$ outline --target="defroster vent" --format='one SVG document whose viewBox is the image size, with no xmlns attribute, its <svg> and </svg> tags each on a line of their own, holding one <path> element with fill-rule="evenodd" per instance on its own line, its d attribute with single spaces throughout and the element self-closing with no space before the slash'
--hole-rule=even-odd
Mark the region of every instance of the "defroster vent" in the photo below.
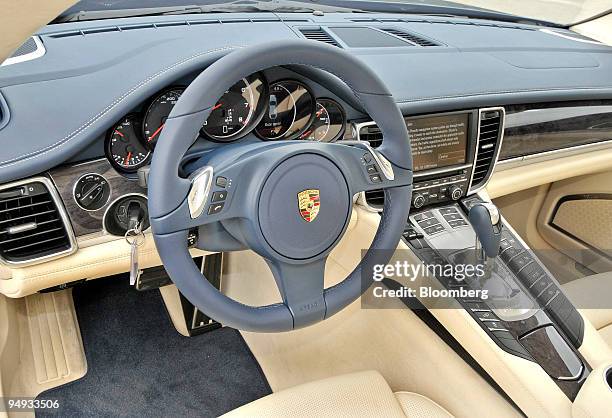
<svg viewBox="0 0 612 418">
<path fill-rule="evenodd" d="M 76 248 L 74 236 L 64 209 L 52 183 L 48 179 L 41 177 L 0 188 L 0 260 L 9 264 L 24 264 L 45 260 L 73 252 Z"/>
<path fill-rule="evenodd" d="M 340 47 L 339 43 L 333 38 L 327 32 L 321 28 L 317 27 L 318 28 L 303 28 L 299 29 L 306 39 L 318 41 L 322 42 L 338 47 Z"/>
<path fill-rule="evenodd" d="M 479 130 L 478 145 L 470 189 L 473 190 L 481 187 L 486 183 L 491 174 L 500 149 L 505 115 L 503 107 L 493 109 L 484 109 L 479 112 L 480 117 L 479 126 Z"/>
</svg>

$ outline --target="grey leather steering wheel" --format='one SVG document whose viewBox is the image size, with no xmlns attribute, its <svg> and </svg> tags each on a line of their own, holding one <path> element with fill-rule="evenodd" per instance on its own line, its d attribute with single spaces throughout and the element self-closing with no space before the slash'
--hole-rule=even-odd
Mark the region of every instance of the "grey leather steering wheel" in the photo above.
<svg viewBox="0 0 612 418">
<path fill-rule="evenodd" d="M 204 313 L 225 325 L 244 330 L 264 332 L 287 331 L 313 324 L 333 315 L 358 298 L 371 285 L 371 270 L 375 264 L 386 263 L 399 242 L 410 208 L 412 184 L 412 166 L 411 149 L 405 122 L 390 93 L 381 80 L 361 61 L 338 48 L 314 41 L 286 40 L 234 50 L 205 69 L 187 88 L 167 119 L 154 154 L 149 179 L 149 212 L 155 243 L 166 270 L 182 294 Z M 246 141 L 221 145 L 189 165 L 192 172 L 188 178 L 179 176 L 182 161 L 219 97 L 238 80 L 263 69 L 284 65 L 307 65 L 329 72 L 344 81 L 382 131 L 384 140 L 376 152 L 366 143 L 351 141 L 332 143 L 297 141 L 260 142 Z M 190 256 L 187 242 L 188 230 L 199 227 L 200 237 L 197 247 L 219 251 L 250 248 L 267 260 L 284 302 L 261 307 L 247 306 L 225 296 L 206 280 Z M 327 256 L 342 237 L 349 223 L 355 194 L 359 192 L 384 188 L 385 204 L 380 225 L 370 249 L 352 273 L 337 285 L 324 290 L 324 273 Z M 225 191 L 227 195 L 222 210 L 210 214 L 211 195 L 216 191 Z M 372 165 L 380 175 L 371 177 Z"/>
</svg>

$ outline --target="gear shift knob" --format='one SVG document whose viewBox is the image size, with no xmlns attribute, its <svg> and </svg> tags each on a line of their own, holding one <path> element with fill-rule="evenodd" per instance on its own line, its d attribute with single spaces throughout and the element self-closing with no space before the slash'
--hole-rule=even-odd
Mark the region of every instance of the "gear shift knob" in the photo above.
<svg viewBox="0 0 612 418">
<path fill-rule="evenodd" d="M 494 258 L 499 255 L 501 236 L 501 225 L 499 212 L 496 206 L 491 203 L 486 203 L 482 202 L 476 204 L 469 209 L 468 215 L 468 219 L 474 230 L 486 257 L 489 258 Z"/>
</svg>

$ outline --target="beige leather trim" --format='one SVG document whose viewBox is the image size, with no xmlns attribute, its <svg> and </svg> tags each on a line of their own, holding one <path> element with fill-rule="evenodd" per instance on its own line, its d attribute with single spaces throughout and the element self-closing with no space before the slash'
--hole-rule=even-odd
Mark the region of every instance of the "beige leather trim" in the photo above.
<svg viewBox="0 0 612 418">
<path fill-rule="evenodd" d="M 558 158 L 540 162 L 534 162 L 526 160 L 521 164 L 506 168 L 498 165 L 489 182 L 486 189 L 491 198 L 495 198 L 529 188 L 577 176 L 608 170 L 612 169 L 612 147 Z"/>
<path fill-rule="evenodd" d="M 180 300 L 180 294 L 175 285 L 167 285 L 159 289 L 163 300 L 174 327 L 181 335 L 188 337 L 190 336 Z"/>
<path fill-rule="evenodd" d="M 598 366 L 593 370 L 586 380 L 578 394 L 573 405 L 572 412 L 574 418 L 605 418 L 610 417 L 610 408 L 612 404 L 612 388 L 606 383 L 605 372 L 612 367 L 612 363 Z"/>
<path fill-rule="evenodd" d="M 447 418 L 452 416 L 433 402 L 423 396 L 410 393 L 394 394 L 385 380 L 377 371 L 363 371 L 310 382 L 272 394 L 241 407 L 222 416 L 227 418 L 242 417 L 349 417 L 376 418 L 381 417 L 392 418 Z"/>
<path fill-rule="evenodd" d="M 48 1 L 26 0 L 15 1 L 13 0 L 2 0 L 0 3 L 0 28 L 2 28 L 2 36 L 0 36 L 0 63 L 10 56 L 30 36 L 41 27 L 45 25 L 65 10 L 77 2 L 73 0 L 60 0 Z"/>
<path fill-rule="evenodd" d="M 19 299 L 11 299 L 0 295 L 0 395 L 8 397 L 34 397 L 45 390 L 71 382 L 84 376 L 87 370 L 86 359 L 70 289 L 65 291 L 43 294 L 38 294 Z"/>
<path fill-rule="evenodd" d="M 395 395 L 403 410 L 406 417 L 451 418 L 451 414 L 435 402 L 424 396 L 416 393 L 408 392 L 396 392 Z"/>
<path fill-rule="evenodd" d="M 94 279 L 113 275 L 129 271 L 130 265 L 130 246 L 121 236 L 114 240 L 80 249 L 72 255 L 48 262 L 23 268 L 14 268 L 0 267 L 0 293 L 13 298 L 22 297 L 36 292 L 43 289 L 83 279 Z M 139 268 L 158 266 L 162 264 L 156 249 L 151 233 L 146 233 L 145 243 L 139 248 Z M 199 250 L 191 250 L 193 256 L 209 254 Z"/>
</svg>

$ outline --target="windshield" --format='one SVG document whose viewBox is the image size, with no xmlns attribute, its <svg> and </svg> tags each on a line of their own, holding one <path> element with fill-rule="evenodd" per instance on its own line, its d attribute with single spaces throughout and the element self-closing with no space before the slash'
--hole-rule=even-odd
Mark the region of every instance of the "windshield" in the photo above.
<svg viewBox="0 0 612 418">
<path fill-rule="evenodd" d="M 311 10 L 357 12 L 362 11 L 411 13 L 424 14 L 461 14 L 461 9 L 472 10 L 482 9 L 568 26 L 594 17 L 612 11 L 612 0 L 456 0 L 452 1 L 440 0 L 414 0 L 410 1 L 398 0 L 375 1 L 367 0 L 234 0 L 227 1 L 209 0 L 81 0 L 62 14 L 59 19 L 82 12 L 105 12 L 132 9 L 141 9 L 164 8 L 163 14 L 177 12 L 168 9 L 189 6 L 205 6 L 200 12 L 256 12 L 260 11 L 305 12 Z M 347 9 L 325 9 L 326 5 Z M 496 19 L 494 15 L 490 15 L 482 18 Z M 144 14 L 154 14 L 150 10 Z M 92 15 L 95 20 L 100 15 Z M 137 15 L 135 11 L 132 16 Z"/>
<path fill-rule="evenodd" d="M 606 12 L 612 12 L 612 0 L 453 0 L 457 3 L 468 5 L 529 18 L 547 21 L 567 26 L 592 18 Z"/>
</svg>

